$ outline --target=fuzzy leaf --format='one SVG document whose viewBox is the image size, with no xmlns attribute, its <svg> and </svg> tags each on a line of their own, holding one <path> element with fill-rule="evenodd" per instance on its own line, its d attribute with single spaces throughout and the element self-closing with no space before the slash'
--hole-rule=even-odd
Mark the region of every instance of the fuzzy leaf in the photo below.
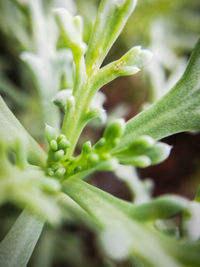
<svg viewBox="0 0 200 267">
<path fill-rule="evenodd" d="M 182 77 L 170 91 L 156 103 L 127 122 L 125 131 L 118 145 L 114 151 L 120 151 L 125 148 L 136 139 L 142 135 L 148 135 L 157 140 L 176 133 L 186 131 L 193 131 L 200 130 L 200 39 L 196 45 L 186 69 Z"/>
<path fill-rule="evenodd" d="M 134 211 L 134 207 L 133 204 L 120 200 L 82 181 L 74 179 L 68 179 L 63 185 L 63 191 L 69 195 L 72 199 L 88 212 L 100 228 L 102 234 L 101 239 L 108 255 L 117 260 L 126 258 L 130 255 L 135 255 L 139 257 L 144 264 L 152 266 L 177 266 L 185 266 L 198 264 L 200 259 L 199 250 L 198 246 L 194 247 L 188 244 L 184 245 L 175 240 L 165 236 L 148 225 L 142 222 L 138 223 L 134 216 L 137 217 L 136 213 L 132 215 L 128 212 L 130 205 Z M 163 200 L 164 206 L 156 205 L 155 202 L 145 204 L 137 206 L 138 212 L 144 211 L 143 216 L 146 212 L 146 218 L 148 219 L 147 213 L 151 210 L 152 214 L 153 215 L 157 209 L 163 212 L 158 216 L 170 216 L 170 212 L 172 211 L 172 215 L 183 210 L 187 202 L 185 203 L 175 198 L 171 203 L 170 199 Z M 181 257 L 184 253 L 184 262 Z M 143 207 L 150 205 L 147 209 Z M 151 204 L 154 209 L 150 209 Z M 128 210 L 126 208 L 128 204 Z M 173 206 L 176 209 L 172 209 Z M 193 255 L 191 256 L 191 251 Z"/>
</svg>

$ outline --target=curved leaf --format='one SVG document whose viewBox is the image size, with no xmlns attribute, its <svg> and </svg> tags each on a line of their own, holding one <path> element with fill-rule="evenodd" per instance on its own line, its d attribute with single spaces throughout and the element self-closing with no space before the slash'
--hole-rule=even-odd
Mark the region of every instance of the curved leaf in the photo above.
<svg viewBox="0 0 200 267">
<path fill-rule="evenodd" d="M 89 213 L 101 230 L 101 240 L 106 251 L 109 256 L 115 259 L 122 259 L 127 257 L 131 254 L 141 259 L 142 262 L 146 264 L 146 266 L 171 266 L 178 267 L 199 264 L 200 260 L 200 256 L 198 251 L 199 245 L 182 244 L 175 240 L 164 235 L 148 224 L 140 222 L 132 218 L 137 214 L 132 215 L 128 212 L 131 204 L 127 204 L 127 202 L 120 200 L 82 181 L 74 179 L 68 179 L 63 185 L 63 191 L 66 193 L 85 210 Z M 160 206 L 161 210 L 161 216 L 162 218 L 162 213 L 168 216 L 170 211 L 173 210 L 171 205 L 174 200 L 177 211 L 181 211 L 185 204 L 178 207 L 178 199 L 174 199 L 171 203 L 165 198 L 163 203 L 169 203 L 169 209 L 164 205 L 161 209 L 161 205 L 158 204 L 162 202 L 161 198 L 156 204 L 155 202 L 150 204 L 156 209 Z M 149 203 L 142 205 L 138 205 L 138 212 L 143 206 L 148 218 L 149 206 L 146 210 L 145 206 Z M 181 256 L 184 252 L 185 263 L 182 259 Z M 190 252 L 192 251 L 192 258 Z"/>
<path fill-rule="evenodd" d="M 142 135 L 148 135 L 158 140 L 165 137 L 179 132 L 200 130 L 200 39 L 196 45 L 185 72 L 182 77 L 170 91 L 156 103 L 127 122 L 124 134 L 121 138 L 119 144 L 114 151 L 120 151 L 126 147 L 136 139 Z"/>
</svg>

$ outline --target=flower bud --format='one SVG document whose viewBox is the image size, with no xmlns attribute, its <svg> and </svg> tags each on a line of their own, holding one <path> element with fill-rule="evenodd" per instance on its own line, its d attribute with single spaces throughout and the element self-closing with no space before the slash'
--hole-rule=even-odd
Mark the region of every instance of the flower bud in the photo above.
<svg viewBox="0 0 200 267">
<path fill-rule="evenodd" d="M 95 153 L 91 153 L 88 157 L 88 162 L 92 164 L 96 164 L 99 160 L 99 156 Z"/>
<path fill-rule="evenodd" d="M 88 154 L 90 153 L 92 149 L 91 143 L 92 142 L 88 141 L 84 143 L 82 147 L 82 154 L 85 154 L 83 155 Z"/>
<path fill-rule="evenodd" d="M 50 148 L 54 151 L 55 151 L 59 148 L 58 147 L 56 140 L 51 140 L 50 144 Z"/>
<path fill-rule="evenodd" d="M 82 171 L 82 166 L 77 166 L 76 168 L 75 166 L 74 173 L 78 173 L 78 172 Z"/>
<path fill-rule="evenodd" d="M 50 168 L 47 169 L 47 174 L 52 177 L 53 175 L 54 177 L 54 171 Z"/>
<path fill-rule="evenodd" d="M 65 174 L 66 171 L 65 168 L 61 167 L 59 167 L 55 173 L 56 176 L 60 178 L 61 177 Z"/>
<path fill-rule="evenodd" d="M 58 148 L 61 149 L 65 149 L 69 147 L 70 147 L 70 142 L 65 138 L 61 140 L 60 141 L 58 144 Z"/>
<path fill-rule="evenodd" d="M 144 168 L 150 166 L 151 164 L 151 159 L 147 156 L 143 155 L 141 156 L 135 156 L 133 157 L 120 159 L 120 163 L 126 165 L 132 165 L 136 167 Z"/>
<path fill-rule="evenodd" d="M 150 147 L 146 154 L 151 159 L 151 163 L 154 164 L 155 164 L 159 163 L 165 160 L 169 155 L 172 147 L 167 144 L 160 142 L 156 144 L 151 148 Z"/>
<path fill-rule="evenodd" d="M 64 151 L 62 150 L 58 150 L 58 151 L 54 153 L 54 157 L 55 161 L 57 161 L 61 160 L 61 159 L 64 155 Z"/>
<path fill-rule="evenodd" d="M 96 150 L 100 150 L 102 147 L 103 149 L 103 147 L 105 143 L 105 138 L 101 138 L 94 146 L 95 151 Z"/>
<path fill-rule="evenodd" d="M 117 139 L 115 138 L 120 138 L 124 131 L 125 127 L 125 123 L 124 119 L 118 119 L 116 120 L 115 120 L 108 125 L 104 132 L 104 135 L 103 135 L 105 139 L 110 140 Z"/>
<path fill-rule="evenodd" d="M 47 124 L 45 124 L 45 135 L 48 142 L 50 143 L 51 140 L 56 139 L 56 133 L 55 129 Z"/>
<path fill-rule="evenodd" d="M 118 160 L 115 158 L 111 158 L 111 159 L 104 161 L 103 161 L 99 164 L 97 165 L 96 169 L 99 171 L 110 171 L 114 170 L 117 166 L 118 164 Z"/>
<path fill-rule="evenodd" d="M 57 138 L 56 141 L 57 139 L 57 143 L 58 143 L 64 139 L 66 139 L 65 135 L 64 134 L 60 134 Z"/>
</svg>

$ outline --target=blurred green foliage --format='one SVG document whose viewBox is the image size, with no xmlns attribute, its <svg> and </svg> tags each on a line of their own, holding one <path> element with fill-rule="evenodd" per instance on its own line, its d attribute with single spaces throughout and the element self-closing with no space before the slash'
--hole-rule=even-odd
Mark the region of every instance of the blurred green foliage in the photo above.
<svg viewBox="0 0 200 267">
<path fill-rule="evenodd" d="M 200 33 L 200 0 L 139 0 L 135 11 L 129 20 L 123 32 L 112 49 L 110 55 L 106 58 L 106 62 L 118 58 L 134 44 L 140 44 L 157 52 L 156 59 L 156 74 L 146 79 L 141 74 L 137 79 L 128 78 L 124 83 L 129 83 L 131 92 L 134 87 L 142 88 L 145 95 L 145 97 L 134 98 L 134 106 L 141 106 L 143 101 L 147 99 L 150 103 L 161 96 L 166 88 L 166 90 L 170 87 L 167 83 L 172 77 L 171 84 L 180 72 L 179 68 L 180 64 L 184 66 L 184 60 L 191 51 Z M 34 31 L 30 12 L 26 5 L 29 0 L 0 0 L 0 7 L 0 53 L 0 92 L 5 98 L 11 108 L 31 133 L 38 140 L 44 143 L 42 132 L 42 116 L 41 105 L 39 99 L 39 93 L 35 91 L 35 85 L 33 79 L 22 61 L 19 57 L 22 51 L 36 52 L 37 46 L 34 40 Z M 105 266 L 114 266 L 102 258 L 102 254 L 95 246 L 95 239 L 90 230 L 85 231 L 85 227 L 90 223 L 86 220 L 83 222 L 82 216 L 77 222 L 77 214 L 68 207 L 68 211 L 65 215 L 68 221 L 60 227 L 58 231 L 49 228 L 45 230 L 38 248 L 32 260 L 32 266 L 48 266 L 51 256 L 55 265 L 62 266 L 63 262 L 68 262 L 69 266 Z M 84 18 L 85 29 L 84 36 L 85 43 L 88 41 L 94 19 L 97 11 L 98 1 L 90 0 L 65 1 L 51 0 L 46 0 L 42 2 L 48 15 L 48 10 L 52 4 L 56 7 L 66 5 L 72 13 L 82 14 Z M 0 232 L 2 236 L 7 230 L 7 225 L 19 210 L 14 210 L 11 216 L 8 211 L 13 209 L 11 206 L 1 208 L 0 213 L 6 213 L 5 219 Z M 117 265 L 122 266 L 138 266 L 136 263 L 126 262 Z M 62 42 L 58 42 L 57 46 L 62 49 Z M 63 236 L 70 241 L 64 243 Z M 65 81 L 63 81 L 64 85 L 60 84 L 61 89 L 65 87 Z M 161 88 L 162 92 L 158 91 L 157 88 Z M 79 226 L 81 222 L 85 226 Z M 152 75 L 151 68 L 149 71 Z M 111 94 L 115 95 L 115 91 Z M 90 226 L 91 230 L 94 226 Z"/>
</svg>

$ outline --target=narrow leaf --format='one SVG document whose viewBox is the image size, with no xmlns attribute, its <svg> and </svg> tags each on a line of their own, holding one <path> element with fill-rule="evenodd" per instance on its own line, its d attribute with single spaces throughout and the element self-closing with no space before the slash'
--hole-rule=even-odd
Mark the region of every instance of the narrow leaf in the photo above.
<svg viewBox="0 0 200 267">
<path fill-rule="evenodd" d="M 199 39 L 191 56 L 190 60 L 183 76 L 169 92 L 155 104 L 127 122 L 125 131 L 118 146 L 116 147 L 115 151 L 119 151 L 125 148 L 137 138 L 143 135 L 148 135 L 155 139 L 160 139 L 179 132 L 200 130 L 200 41 Z"/>
<path fill-rule="evenodd" d="M 25 210 L 24 210 L 18 218 L 17 220 L 6 236 L 0 244 L 0 266 L 11 267 L 23 267 L 27 266 L 27 264 L 31 256 L 33 251 L 42 231 L 44 223 L 38 219 L 31 215 Z"/>
<path fill-rule="evenodd" d="M 149 266 L 180 266 L 186 266 L 178 261 L 178 257 L 176 260 L 176 247 L 178 247 L 178 255 L 181 250 L 181 244 L 176 241 L 165 236 L 148 225 L 133 219 L 126 209 L 126 203 L 82 181 L 74 179 L 68 179 L 63 185 L 63 191 L 69 195 L 72 199 L 88 212 L 100 228 L 102 233 L 101 238 L 102 241 L 107 254 L 114 259 L 123 259 L 132 254 L 140 258 L 142 262 Z M 189 264 L 194 264 L 199 263 L 199 254 L 197 250 L 193 254 L 194 257 L 188 259 L 188 253 L 186 253 L 185 258 Z M 168 216 L 171 209 L 170 206 L 167 210 Z M 173 248 L 174 252 L 170 255 L 169 251 Z M 163 211 L 167 208 L 163 206 Z M 182 210 L 183 206 L 179 209 Z M 150 208 L 149 206 L 146 211 Z"/>
</svg>

